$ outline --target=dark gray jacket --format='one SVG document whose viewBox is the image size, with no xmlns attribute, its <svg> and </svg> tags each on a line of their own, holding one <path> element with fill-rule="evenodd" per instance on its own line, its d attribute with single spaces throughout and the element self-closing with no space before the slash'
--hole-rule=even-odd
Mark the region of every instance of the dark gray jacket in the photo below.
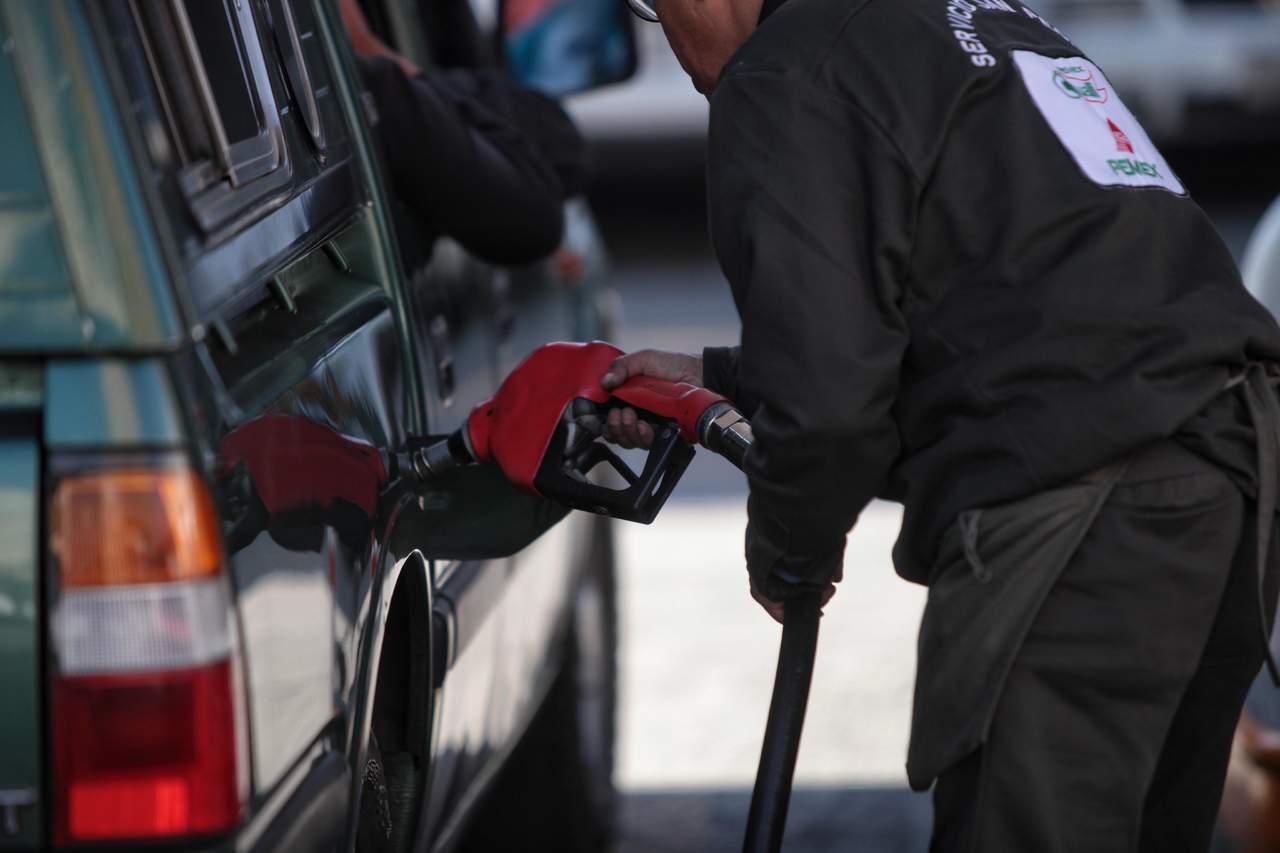
<svg viewBox="0 0 1280 853">
<path fill-rule="evenodd" d="M 707 382 L 749 410 L 757 442 L 746 464 L 751 491 L 747 554 L 749 569 L 778 596 L 771 572 L 822 584 L 842 558 L 844 536 L 870 498 L 901 500 L 907 509 L 894 560 L 904 578 L 927 583 L 941 536 L 963 510 L 1008 502 L 1066 482 L 1174 431 L 1221 390 L 1229 372 L 1251 359 L 1280 360 L 1280 333 L 1270 315 L 1245 292 L 1227 249 L 1101 72 L 1068 40 L 1016 0 L 790 0 L 766 19 L 728 65 L 711 98 L 708 185 L 713 243 L 743 322 L 741 348 L 706 352 Z"/>
</svg>

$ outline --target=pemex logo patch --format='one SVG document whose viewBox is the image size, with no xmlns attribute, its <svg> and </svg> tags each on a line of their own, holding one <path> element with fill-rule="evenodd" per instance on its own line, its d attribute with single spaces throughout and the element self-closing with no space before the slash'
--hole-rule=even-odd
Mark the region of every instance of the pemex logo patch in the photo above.
<svg viewBox="0 0 1280 853">
<path fill-rule="evenodd" d="M 1156 187 L 1184 196 L 1185 189 L 1135 118 L 1123 103 L 1101 70 L 1084 57 L 1050 57 L 1025 50 L 1014 50 L 1011 55 L 1031 99 L 1059 141 L 1073 158 L 1085 177 L 1101 186 Z"/>
</svg>

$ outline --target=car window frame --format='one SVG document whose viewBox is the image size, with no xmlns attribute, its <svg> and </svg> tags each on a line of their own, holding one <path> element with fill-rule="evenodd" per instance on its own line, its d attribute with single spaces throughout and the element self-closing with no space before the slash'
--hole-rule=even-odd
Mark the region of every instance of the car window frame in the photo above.
<svg viewBox="0 0 1280 853">
<path fill-rule="evenodd" d="M 254 6 L 249 0 L 199 0 L 219 3 L 228 15 L 228 25 L 246 78 L 259 132 L 250 138 L 231 141 L 183 0 L 129 0 L 129 6 L 178 161 L 176 171 L 177 183 L 195 223 L 208 238 L 225 229 L 228 223 L 254 214 L 269 204 L 275 191 L 287 190 L 292 171 Z M 191 144 L 193 138 L 208 145 L 210 157 Z M 193 94 L 196 104 L 184 103 Z"/>
</svg>

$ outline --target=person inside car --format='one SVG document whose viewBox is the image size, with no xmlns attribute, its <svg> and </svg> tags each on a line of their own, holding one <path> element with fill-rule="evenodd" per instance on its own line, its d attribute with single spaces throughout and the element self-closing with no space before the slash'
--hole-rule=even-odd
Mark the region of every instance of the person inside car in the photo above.
<svg viewBox="0 0 1280 853">
<path fill-rule="evenodd" d="M 584 142 L 569 117 L 554 100 L 513 83 L 497 70 L 462 68 L 424 72 L 374 35 L 356 0 L 340 0 L 340 11 L 354 49 L 362 82 L 372 96 L 377 114 L 375 135 L 389 174 L 389 183 L 403 214 L 397 223 L 406 269 L 415 270 L 429 257 L 434 236 L 449 236 L 480 259 L 506 265 L 529 263 L 551 254 L 559 246 L 564 226 L 563 202 L 583 190 L 585 179 Z"/>
</svg>

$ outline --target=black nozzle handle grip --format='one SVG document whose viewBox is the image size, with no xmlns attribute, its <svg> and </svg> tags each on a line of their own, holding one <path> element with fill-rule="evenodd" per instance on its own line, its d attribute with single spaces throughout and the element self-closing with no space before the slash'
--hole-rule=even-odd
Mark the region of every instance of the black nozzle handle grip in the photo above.
<svg viewBox="0 0 1280 853">
<path fill-rule="evenodd" d="M 724 457 L 741 470 L 744 465 L 746 455 L 753 443 L 753 435 L 750 423 L 737 409 L 727 402 L 720 402 L 709 407 L 699 419 L 698 432 L 701 443 L 710 450 Z"/>
<path fill-rule="evenodd" d="M 775 853 L 781 849 L 796 762 L 815 660 L 822 591 L 805 591 L 785 601 L 784 624 L 775 680 L 758 770 L 749 811 L 743 847 L 744 853 Z"/>
</svg>

